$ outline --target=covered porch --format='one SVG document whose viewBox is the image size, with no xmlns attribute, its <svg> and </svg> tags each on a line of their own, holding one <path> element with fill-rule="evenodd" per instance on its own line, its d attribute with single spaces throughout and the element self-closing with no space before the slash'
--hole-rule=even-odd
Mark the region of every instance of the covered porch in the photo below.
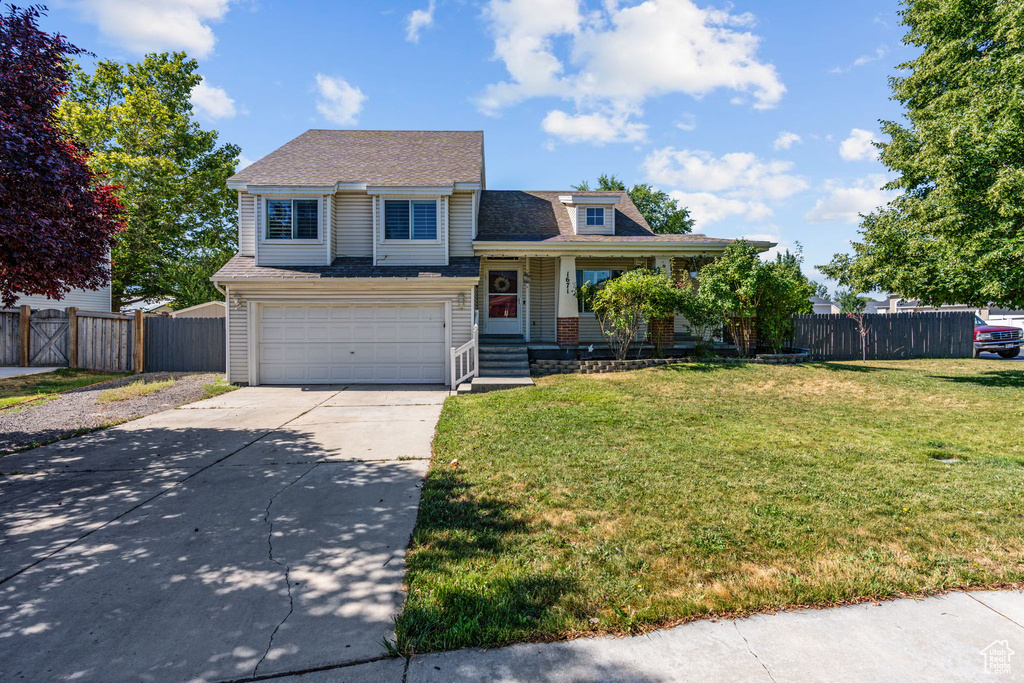
<svg viewBox="0 0 1024 683">
<path fill-rule="evenodd" d="M 600 348 L 605 342 L 594 314 L 581 305 L 575 295 L 577 284 L 584 281 L 598 281 L 635 268 L 655 268 L 670 272 L 677 281 L 691 281 L 702 266 L 715 257 L 710 254 L 618 253 L 550 254 L 538 255 L 524 253 L 482 256 L 480 266 L 480 279 L 475 296 L 482 345 L 491 342 L 518 343 L 542 354 Z M 641 329 L 641 339 L 650 344 L 649 334 L 661 334 L 662 348 L 692 349 L 696 340 L 690 335 L 686 320 L 678 315 L 674 319 L 659 321 L 653 330 Z"/>
</svg>

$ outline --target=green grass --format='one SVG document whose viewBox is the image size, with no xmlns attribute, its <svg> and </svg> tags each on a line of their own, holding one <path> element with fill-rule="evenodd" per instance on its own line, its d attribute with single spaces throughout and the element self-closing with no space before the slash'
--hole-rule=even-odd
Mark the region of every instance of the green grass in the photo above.
<svg viewBox="0 0 1024 683">
<path fill-rule="evenodd" d="M 240 387 L 227 383 L 223 378 L 211 383 L 204 384 L 204 394 L 203 399 L 215 397 L 238 389 Z"/>
<path fill-rule="evenodd" d="M 102 404 L 132 399 L 150 395 L 173 386 L 175 381 L 172 377 L 167 379 L 147 382 L 143 380 L 139 380 L 125 385 L 102 391 L 96 403 Z"/>
<path fill-rule="evenodd" d="M 63 368 L 55 371 L 0 379 L 0 409 L 52 395 L 65 391 L 91 385 L 100 382 L 123 377 L 123 373 L 109 373 Z"/>
<path fill-rule="evenodd" d="M 637 632 L 690 619 L 806 605 L 823 605 L 1024 580 L 1024 371 L 1000 361 L 923 360 L 919 361 L 824 363 L 792 366 L 692 364 L 618 374 L 551 376 L 532 388 L 455 397 L 445 403 L 408 559 L 407 600 L 396 629 L 397 649 L 404 653 L 567 637 L 587 632 Z"/>
</svg>

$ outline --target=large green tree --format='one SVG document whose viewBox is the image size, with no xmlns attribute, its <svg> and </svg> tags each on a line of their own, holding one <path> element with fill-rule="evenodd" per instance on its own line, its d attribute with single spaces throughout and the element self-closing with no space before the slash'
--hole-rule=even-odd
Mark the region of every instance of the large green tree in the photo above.
<svg viewBox="0 0 1024 683">
<path fill-rule="evenodd" d="M 922 50 L 917 58 L 900 66 L 904 74 L 890 79 L 895 99 L 904 106 L 906 123 L 883 121 L 882 128 L 892 141 L 879 144 L 881 161 L 899 176 L 886 187 L 901 192 L 890 204 L 864 217 L 861 228 L 862 240 L 854 244 L 853 255 L 838 255 L 821 271 L 856 291 L 888 290 L 933 305 L 955 303 L 1024 307 L 1024 4 L 1017 0 L 905 0 L 901 21 L 908 29 L 903 42 Z"/>
<path fill-rule="evenodd" d="M 664 234 L 686 234 L 692 231 L 694 222 L 686 208 L 678 206 L 678 201 L 671 199 L 665 191 L 656 190 L 648 184 L 637 184 L 628 190 L 623 182 L 614 175 L 600 174 L 597 183 L 596 191 L 626 191 L 637 208 L 655 233 Z M 576 190 L 587 191 L 591 189 L 587 180 L 571 187 Z"/>
<path fill-rule="evenodd" d="M 115 184 L 123 186 L 118 195 L 126 210 L 127 224 L 112 252 L 112 282 L 115 307 L 145 299 L 172 298 L 178 309 L 220 297 L 207 279 L 236 251 L 237 199 L 224 183 L 234 172 L 241 148 L 231 144 L 218 145 L 218 133 L 202 129 L 193 117 L 190 94 L 201 79 L 197 72 L 198 64 L 183 53 L 148 54 L 139 64 L 100 60 L 92 74 L 75 65 L 71 89 L 57 112 L 63 128 L 91 153 L 90 164 Z"/>
</svg>

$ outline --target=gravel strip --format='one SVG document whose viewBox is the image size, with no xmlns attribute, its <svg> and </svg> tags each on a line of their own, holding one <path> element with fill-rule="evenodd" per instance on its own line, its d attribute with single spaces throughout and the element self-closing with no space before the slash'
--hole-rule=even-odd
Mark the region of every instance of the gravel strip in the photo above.
<svg viewBox="0 0 1024 683">
<path fill-rule="evenodd" d="M 73 436 L 82 430 L 90 430 L 141 417 L 202 399 L 205 395 L 204 385 L 223 379 L 223 373 L 154 372 L 130 376 L 67 392 L 55 398 L 21 406 L 14 406 L 0 411 L 0 455 Z M 98 402 L 101 393 L 105 390 L 143 380 L 147 383 L 174 378 L 174 384 L 151 395 L 106 403 Z"/>
</svg>

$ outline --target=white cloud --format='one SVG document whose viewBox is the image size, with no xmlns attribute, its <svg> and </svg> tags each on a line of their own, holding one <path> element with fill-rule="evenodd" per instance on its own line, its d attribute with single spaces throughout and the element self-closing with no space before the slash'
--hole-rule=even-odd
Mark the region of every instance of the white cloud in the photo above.
<svg viewBox="0 0 1024 683">
<path fill-rule="evenodd" d="M 240 171 L 246 168 L 254 163 L 255 161 L 240 153 L 236 170 L 236 172 Z"/>
<path fill-rule="evenodd" d="M 773 144 L 775 150 L 788 150 L 794 145 L 802 142 L 801 136 L 795 133 L 786 131 L 782 131 L 778 135 Z"/>
<path fill-rule="evenodd" d="M 344 78 L 317 73 L 316 82 L 319 98 L 316 104 L 317 111 L 327 120 L 338 125 L 355 125 L 367 97 L 359 88 L 351 85 Z"/>
<path fill-rule="evenodd" d="M 223 88 L 209 85 L 204 78 L 193 89 L 189 100 L 200 113 L 210 119 L 222 119 L 234 117 L 237 113 L 234 101 Z"/>
<path fill-rule="evenodd" d="M 772 210 L 764 201 L 726 197 L 708 192 L 686 192 L 677 190 L 669 193 L 671 198 L 678 201 L 679 205 L 687 208 L 699 229 L 705 224 L 717 222 L 733 216 L 741 217 L 750 222 L 762 221 L 772 216 Z"/>
<path fill-rule="evenodd" d="M 436 4 L 435 0 L 430 0 L 427 9 L 417 9 L 411 12 L 407 18 L 406 38 L 408 42 L 418 43 L 420 38 L 421 31 L 433 25 Z"/>
<path fill-rule="evenodd" d="M 645 140 L 648 126 L 629 120 L 630 112 L 595 113 L 572 115 L 560 110 L 552 110 L 546 115 L 542 122 L 542 129 L 547 133 L 569 143 L 587 142 L 600 145 L 612 142 L 641 142 Z"/>
<path fill-rule="evenodd" d="M 851 130 L 850 136 L 841 142 L 839 148 L 840 156 L 846 161 L 866 161 L 875 160 L 878 154 L 878 150 L 873 144 L 876 140 L 873 132 L 857 128 Z"/>
<path fill-rule="evenodd" d="M 871 54 L 863 55 L 854 60 L 849 66 L 841 67 L 833 67 L 829 73 L 838 74 L 846 73 L 854 69 L 882 59 L 889 54 L 889 50 L 887 46 L 880 46 Z"/>
<path fill-rule="evenodd" d="M 775 160 L 765 161 L 750 153 L 729 153 L 717 158 L 709 152 L 698 150 L 679 150 L 669 147 L 653 151 L 643 162 L 647 175 L 653 182 L 693 190 L 713 192 L 726 191 L 739 191 L 749 196 L 777 200 L 784 199 L 806 189 L 809 185 L 803 177 L 789 173 L 793 166 L 792 162 Z"/>
<path fill-rule="evenodd" d="M 646 99 L 670 93 L 685 93 L 698 98 L 720 88 L 749 94 L 756 108 L 771 108 L 786 91 L 774 67 L 756 58 L 760 39 L 748 30 L 753 24 L 753 15 L 699 7 L 691 0 L 654 0 L 623 7 L 610 0 L 599 10 L 583 12 L 579 0 L 491 0 L 485 13 L 495 40 L 495 57 L 503 62 L 510 79 L 489 85 L 477 100 L 481 110 L 489 114 L 533 97 L 555 97 L 575 103 L 577 117 L 610 110 L 638 116 Z"/>
<path fill-rule="evenodd" d="M 103 36 L 119 46 L 138 53 L 173 50 L 185 50 L 191 57 L 204 58 L 213 51 L 216 40 L 210 24 L 223 18 L 229 7 L 229 0 L 79 0 L 75 4 L 84 20 L 97 26 Z"/>
<path fill-rule="evenodd" d="M 782 201 L 808 188 L 807 179 L 791 172 L 793 165 L 790 161 L 764 160 L 751 153 L 731 153 L 717 157 L 709 152 L 698 150 L 678 150 L 670 146 L 651 152 L 643 162 L 647 180 L 655 184 L 672 188 L 670 195 L 688 208 L 699 226 L 734 216 L 753 222 L 764 221 L 774 213 L 770 202 Z"/>
<path fill-rule="evenodd" d="M 675 126 L 679 129 L 688 132 L 696 130 L 697 126 L 697 117 L 691 113 L 685 113 L 675 122 Z"/>
<path fill-rule="evenodd" d="M 806 220 L 812 222 L 839 221 L 849 223 L 859 223 L 861 214 L 867 214 L 886 204 L 896 197 L 898 192 L 880 189 L 888 181 L 884 174 L 873 174 L 849 184 L 844 184 L 838 181 L 827 181 L 825 187 L 827 194 L 819 199 L 814 206 L 805 216 Z"/>
</svg>

